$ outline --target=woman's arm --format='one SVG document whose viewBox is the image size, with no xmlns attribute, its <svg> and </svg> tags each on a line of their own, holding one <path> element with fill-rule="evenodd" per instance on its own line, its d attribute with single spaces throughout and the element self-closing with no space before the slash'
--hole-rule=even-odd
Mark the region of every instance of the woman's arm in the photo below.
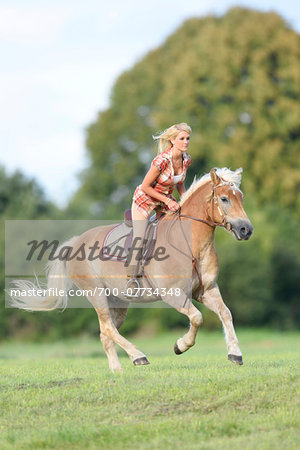
<svg viewBox="0 0 300 450">
<path fill-rule="evenodd" d="M 174 200 L 169 200 L 171 199 L 167 196 L 162 194 L 156 191 L 151 185 L 156 179 L 159 176 L 160 172 L 158 168 L 153 165 L 152 165 L 148 172 L 147 173 L 142 183 L 141 188 L 144 192 L 153 198 L 162 202 L 168 205 L 168 208 L 172 210 L 177 210 L 179 206 Z"/>
<path fill-rule="evenodd" d="M 160 173 L 159 169 L 155 166 L 151 166 L 151 167 L 147 173 L 142 183 L 141 188 L 144 192 L 153 198 L 160 201 L 164 203 L 168 200 L 168 197 L 158 192 L 151 186 L 159 175 Z"/>
</svg>

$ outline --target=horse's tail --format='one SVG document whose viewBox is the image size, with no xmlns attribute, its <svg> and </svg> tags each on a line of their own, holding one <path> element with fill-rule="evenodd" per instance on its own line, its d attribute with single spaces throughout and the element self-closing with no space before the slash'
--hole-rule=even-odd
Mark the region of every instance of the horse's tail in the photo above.
<svg viewBox="0 0 300 450">
<path fill-rule="evenodd" d="M 65 309 L 67 307 L 68 297 L 68 291 L 72 285 L 72 281 L 69 279 L 66 267 L 66 261 L 58 259 L 56 260 L 48 262 L 46 268 L 47 282 L 43 287 L 36 276 L 36 283 L 26 280 L 14 280 L 13 285 L 10 289 L 6 290 L 10 298 L 9 302 L 9 306 L 30 311 L 50 311 L 59 308 Z M 67 246 L 72 246 L 78 237 L 75 236 L 62 244 L 57 250 L 58 254 L 61 248 Z"/>
</svg>

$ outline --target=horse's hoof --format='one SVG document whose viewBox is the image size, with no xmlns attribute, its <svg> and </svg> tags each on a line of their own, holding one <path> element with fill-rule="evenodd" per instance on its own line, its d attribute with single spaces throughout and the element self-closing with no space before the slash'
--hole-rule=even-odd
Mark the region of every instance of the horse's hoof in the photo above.
<svg viewBox="0 0 300 450">
<path fill-rule="evenodd" d="M 133 361 L 133 363 L 135 366 L 142 365 L 146 365 L 150 364 L 150 363 L 146 357 L 140 357 L 142 358 L 138 358 Z"/>
<path fill-rule="evenodd" d="M 179 348 L 177 344 L 177 342 L 175 342 L 174 349 L 175 354 L 179 355 L 183 353 Z"/>
<path fill-rule="evenodd" d="M 233 354 L 228 354 L 228 360 L 229 360 L 234 363 L 238 365 L 243 365 L 243 361 L 242 356 L 232 355 Z"/>
</svg>

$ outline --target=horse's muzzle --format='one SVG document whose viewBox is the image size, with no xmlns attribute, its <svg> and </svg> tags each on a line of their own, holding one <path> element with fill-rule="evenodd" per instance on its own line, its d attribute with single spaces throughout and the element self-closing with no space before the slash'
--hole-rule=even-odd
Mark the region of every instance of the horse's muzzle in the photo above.
<svg viewBox="0 0 300 450">
<path fill-rule="evenodd" d="M 231 229 L 234 235 L 237 240 L 248 240 L 251 236 L 253 232 L 253 227 L 250 221 L 246 219 L 235 219 L 230 221 Z"/>
</svg>

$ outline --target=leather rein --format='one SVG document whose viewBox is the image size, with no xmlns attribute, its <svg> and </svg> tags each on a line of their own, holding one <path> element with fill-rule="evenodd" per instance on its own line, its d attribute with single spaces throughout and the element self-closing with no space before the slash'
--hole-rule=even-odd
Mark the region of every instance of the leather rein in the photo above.
<svg viewBox="0 0 300 450">
<path fill-rule="evenodd" d="M 200 273 L 196 265 L 198 261 L 194 256 L 190 245 L 184 232 L 182 224 L 181 218 L 184 218 L 192 220 L 203 223 L 213 228 L 218 226 L 228 230 L 232 227 L 226 222 L 225 216 L 218 204 L 218 201 L 215 193 L 215 189 L 220 186 L 231 184 L 223 181 L 223 182 L 216 186 L 213 183 L 212 187 L 212 191 L 211 206 L 213 218 L 214 220 L 214 203 L 217 207 L 218 211 L 220 215 L 223 219 L 222 222 L 216 222 L 213 220 L 207 220 L 184 214 L 181 215 L 180 208 L 175 212 L 173 217 L 167 229 L 166 234 L 167 241 L 169 245 L 185 256 L 192 258 L 192 269 L 191 286 L 192 284 L 193 277 L 194 271 L 198 278 L 201 291 L 201 297 L 204 293 L 204 288 Z M 189 255 L 184 252 L 177 247 L 172 244 L 169 240 L 169 235 L 171 228 L 174 224 L 175 220 L 179 220 L 180 227 L 190 253 Z"/>
</svg>

